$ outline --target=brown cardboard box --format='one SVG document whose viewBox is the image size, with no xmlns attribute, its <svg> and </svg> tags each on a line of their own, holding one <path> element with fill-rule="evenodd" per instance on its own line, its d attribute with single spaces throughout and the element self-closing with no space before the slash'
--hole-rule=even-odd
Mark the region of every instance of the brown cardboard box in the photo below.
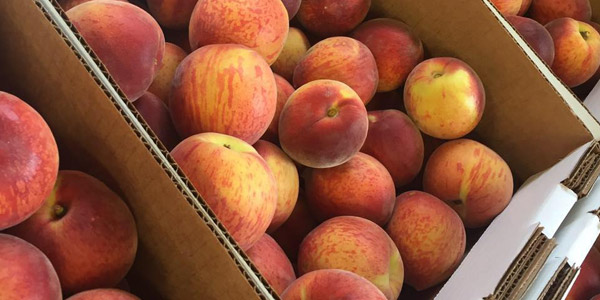
<svg viewBox="0 0 600 300">
<path fill-rule="evenodd" d="M 168 155 L 153 136 L 102 68 L 64 20 L 65 16 L 47 0 L 1 0 L 0 5 L 0 86 L 28 101 L 46 118 L 58 138 L 63 166 L 80 168 L 102 179 L 126 199 L 137 220 L 140 237 L 140 249 L 130 277 L 135 290 L 164 299 L 267 299 L 276 296 L 251 265 Z M 518 181 L 522 182 L 534 175 L 553 167 L 527 183 L 506 212 L 494 222 L 471 251 L 460 270 L 462 275 L 488 281 L 481 285 L 460 286 L 460 281 L 451 281 L 449 295 L 469 295 L 493 294 L 492 298 L 515 297 L 525 290 L 552 248 L 551 236 L 577 198 L 576 194 L 560 183 L 572 173 L 591 142 L 600 137 L 600 126 L 581 104 L 531 55 L 531 49 L 520 47 L 511 29 L 486 0 L 373 0 L 373 14 L 398 18 L 414 28 L 432 55 L 457 57 L 469 63 L 479 74 L 486 88 L 487 104 L 483 119 L 476 132 L 480 140 L 496 150 L 510 165 Z M 485 249 L 493 247 L 502 251 L 502 257 L 486 261 L 494 266 L 475 263 L 484 259 Z M 494 271 L 484 275 L 469 267 L 474 264 Z M 565 211 L 557 217 L 546 219 L 546 211 Z M 574 177 L 586 179 L 590 177 L 584 172 Z M 519 239 L 509 240 L 508 234 L 517 235 Z M 560 196 L 570 197 L 568 201 L 560 201 Z"/>
</svg>

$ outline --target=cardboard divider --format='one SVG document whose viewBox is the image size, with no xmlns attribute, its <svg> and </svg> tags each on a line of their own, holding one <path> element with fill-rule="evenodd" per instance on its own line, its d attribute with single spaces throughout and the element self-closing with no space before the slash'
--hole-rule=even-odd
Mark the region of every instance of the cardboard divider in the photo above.
<svg viewBox="0 0 600 300">
<path fill-rule="evenodd" d="M 49 124 L 59 144 L 62 168 L 77 168 L 101 179 L 125 199 L 135 216 L 139 235 L 139 248 L 135 263 L 129 277 L 133 290 L 154 299 L 273 299 L 277 297 L 214 216 L 179 170 L 162 146 L 157 145 L 157 141 L 131 105 L 122 100 L 122 94 L 109 84 L 108 73 L 92 63 L 86 53 L 60 21 L 64 18 L 56 3 L 51 3 L 47 0 L 2 0 L 0 4 L 0 39 L 2 46 L 0 53 L 0 80 L 4 89 L 22 98 L 36 108 Z"/>
</svg>

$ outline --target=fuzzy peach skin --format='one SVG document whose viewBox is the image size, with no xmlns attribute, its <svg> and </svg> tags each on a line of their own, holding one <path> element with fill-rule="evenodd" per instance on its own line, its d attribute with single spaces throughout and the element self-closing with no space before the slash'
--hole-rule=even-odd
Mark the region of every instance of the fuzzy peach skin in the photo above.
<svg viewBox="0 0 600 300">
<path fill-rule="evenodd" d="M 87 2 L 94 1 L 96 0 L 58 0 L 59 5 L 61 6 L 64 11 L 67 11 L 75 6 Z M 126 0 L 114 0 L 116 1 L 129 2 Z"/>
<path fill-rule="evenodd" d="M 581 270 L 574 283 L 565 300 L 587 300 L 600 293 L 600 251 L 594 247 L 592 247 L 581 265 Z"/>
<path fill-rule="evenodd" d="M 338 300 L 342 299 L 347 300 L 387 300 L 386 296 L 374 285 L 364 278 L 351 272 L 337 269 L 325 269 L 311 272 L 302 276 L 292 283 L 284 292 L 281 296 L 282 300 Z"/>
<path fill-rule="evenodd" d="M 510 168 L 502 158 L 492 150 L 479 142 L 467 139 L 461 139 L 444 143 L 434 151 L 428 161 L 424 171 L 423 179 L 424 191 L 428 192 L 444 201 L 454 209 L 461 217 L 467 228 L 478 228 L 488 224 L 509 204 L 513 191 L 513 178 Z"/>
<path fill-rule="evenodd" d="M 17 97 L 4 92 L 0 92 L 0 230 L 13 226 L 25 220 L 41 207 L 45 199 L 51 192 L 57 177 L 59 162 L 58 147 L 49 126 L 36 110 Z"/>
<path fill-rule="evenodd" d="M 243 250 L 251 248 L 263 235 L 271 222 L 275 212 L 277 203 L 277 187 L 275 179 L 268 165 L 252 146 L 237 138 L 217 133 L 202 133 L 187 138 L 172 150 L 171 155 L 187 176 L 202 197 Z"/>
<path fill-rule="evenodd" d="M 32 245 L 21 239 L 10 235 L 0 233 L 0 288 L 2 300 L 17 300 L 32 299 L 55 300 L 62 300 L 61 288 L 57 274 L 47 257 L 38 249 Z"/>
<path fill-rule="evenodd" d="M 417 175 L 420 171 L 422 167 L 424 159 L 424 144 L 422 136 L 419 130 L 409 117 L 401 111 L 390 109 L 391 110 L 372 111 L 368 112 L 369 126 L 367 137 L 361 151 L 372 156 L 384 165 L 389 172 L 396 186 L 399 187 L 410 183 Z"/>
<path fill-rule="evenodd" d="M 466 238 L 465 229 L 459 216 L 449 207 L 445 203 L 434 196 L 420 191 L 409 191 L 398 196 L 392 217 L 385 229 L 395 243 L 404 262 L 405 278 L 406 283 L 419 291 L 435 286 L 450 277 L 461 261 L 465 251 Z"/>
<path fill-rule="evenodd" d="M 239 138 L 250 144 L 255 143 L 266 131 L 275 114 L 277 101 L 277 87 L 272 71 L 266 63 L 258 53 L 244 46 L 228 44 L 206 46 L 192 53 L 183 60 L 177 69 L 172 82 L 169 106 L 175 127 L 181 137 L 185 138 L 197 133 L 208 132 L 218 132 Z"/>
<path fill-rule="evenodd" d="M 264 140 L 260 140 L 253 145 L 256 150 L 266 162 L 270 169 L 277 183 L 278 197 L 277 206 L 273 218 L 268 228 L 268 232 L 272 232 L 285 222 L 292 212 L 296 203 L 298 197 L 299 187 L 299 178 L 298 171 L 293 161 L 276 145 Z"/>
<path fill-rule="evenodd" d="M 167 28 L 179 30 L 186 29 L 189 27 L 190 18 L 193 10 L 198 0 L 146 0 L 147 5 L 150 12 L 158 22 L 161 25 Z"/>
<path fill-rule="evenodd" d="M 575 87 L 584 83 L 591 78 L 600 66 L 600 34 L 589 24 L 569 18 L 561 18 L 548 23 L 546 27 L 553 39 L 556 53 L 552 69 L 557 76 L 569 87 Z"/>
<path fill-rule="evenodd" d="M 377 65 L 379 80 L 377 92 L 386 92 L 394 90 L 404 84 L 408 75 L 416 65 L 422 61 L 424 56 L 424 52 L 422 43 L 419 38 L 415 35 L 407 25 L 394 19 L 381 18 L 371 20 L 362 24 L 352 33 L 352 37 L 365 44 L 372 53 L 376 61 Z"/>
<path fill-rule="evenodd" d="M 499 12 L 505 16 L 513 15 L 517 15 L 521 8 L 522 4 L 522 0 L 490 0 L 498 10 Z"/>
<path fill-rule="evenodd" d="M 101 288 L 99 289 L 95 289 L 82 292 L 72 296 L 65 300 L 141 300 L 138 297 L 128 292 L 116 289 L 108 288 Z"/>
<path fill-rule="evenodd" d="M 188 54 L 180 47 L 174 44 L 166 42 L 165 45 L 165 50 L 162 65 L 157 72 L 156 76 L 148 89 L 148 91 L 157 96 L 168 106 L 169 95 L 172 81 L 178 66 Z"/>
<path fill-rule="evenodd" d="M 333 0 L 302 0 L 297 16 L 298 21 L 309 31 L 319 36 L 327 37 L 343 35 L 350 32 L 364 20 L 368 12 L 371 5 L 371 0 L 347 0 L 343 1 Z"/>
<path fill-rule="evenodd" d="M 165 47 L 165 40 L 161 28 L 151 15 L 135 5 L 124 2 L 109 0 L 96 0 L 79 5 L 67 11 L 67 16 L 106 67 L 116 82 L 128 98 L 133 101 L 141 96 L 148 89 L 161 65 Z"/>
<path fill-rule="evenodd" d="M 302 86 L 291 95 L 281 112 L 279 123 L 279 137 L 282 148 L 290 157 L 300 164 L 314 168 L 327 168 L 337 166 L 351 159 L 361 148 L 366 138 L 368 127 L 367 111 L 359 96 L 348 86 L 341 82 L 332 80 L 316 80 Z"/>
<path fill-rule="evenodd" d="M 507 16 L 506 18 L 515 28 L 524 39 L 548 66 L 552 66 L 555 55 L 554 42 L 552 37 L 546 28 L 533 19 L 517 16 Z"/>
<path fill-rule="evenodd" d="M 277 294 L 281 295 L 286 288 L 296 279 L 295 273 L 292 264 L 284 252 L 274 239 L 267 234 L 264 234 L 246 253 L 252 262 L 273 288 Z"/>
<path fill-rule="evenodd" d="M 472 68 L 464 62 L 455 58 L 445 57 L 439 57 L 426 60 L 415 67 L 408 77 L 404 89 L 404 102 L 407 113 L 415 123 L 424 133 L 436 138 L 445 139 L 454 139 L 459 138 L 469 133 L 477 126 L 483 114 L 485 105 L 485 93 L 483 85 L 478 76 Z"/>
<path fill-rule="evenodd" d="M 134 105 L 138 111 L 142 116 L 150 128 L 169 151 L 172 149 L 181 141 L 173 125 L 169 111 L 166 105 L 156 96 L 147 91 L 144 95 L 134 102 Z"/>
<path fill-rule="evenodd" d="M 290 260 L 296 264 L 299 247 L 302 241 L 318 224 L 310 212 L 303 193 L 301 189 L 296 204 L 289 218 L 274 232 L 271 235 L 282 248 Z"/>
<path fill-rule="evenodd" d="M 346 37 L 333 37 L 321 41 L 310 48 L 303 58 L 299 61 L 294 71 L 293 80 L 293 84 L 297 88 L 311 81 L 321 79 L 327 79 L 340 81 L 351 87 L 360 97 L 365 105 L 371 100 L 377 90 L 378 82 L 378 74 L 377 65 L 372 53 L 364 44 L 352 38 Z"/>
<path fill-rule="evenodd" d="M 522 2 L 521 6 L 517 15 L 522 16 L 524 16 L 527 12 L 529 9 L 531 5 L 532 0 L 522 0 Z"/>
<path fill-rule="evenodd" d="M 288 16 L 290 20 L 296 15 L 298 11 L 302 0 L 282 0 L 283 3 L 286 8 L 287 12 L 288 12 Z"/>
<path fill-rule="evenodd" d="M 290 82 L 292 82 L 294 71 L 298 63 L 306 53 L 310 47 L 310 43 L 305 34 L 299 28 L 290 27 L 286 41 L 282 50 L 276 61 L 271 66 L 273 72 L 280 75 Z"/>
<path fill-rule="evenodd" d="M 600 80 L 600 67 L 599 67 L 592 77 L 582 84 L 573 89 L 573 92 L 581 99 L 585 99 Z M 593 22 L 588 22 L 596 31 L 600 33 L 600 24 Z"/>
<path fill-rule="evenodd" d="M 273 118 L 269 126 L 264 134 L 262 138 L 269 141 L 276 143 L 279 139 L 278 134 L 279 120 L 281 112 L 284 106 L 288 99 L 295 90 L 291 84 L 282 77 L 276 74 L 274 74 L 277 90 L 277 101 L 275 113 Z"/>
<path fill-rule="evenodd" d="M 287 36 L 289 25 L 287 11 L 281 0 L 248 0 L 244 1 L 232 0 L 199 0 L 193 11 L 189 27 L 189 38 L 192 49 L 196 49 L 209 44 L 240 44 L 248 47 L 258 52 L 270 66 L 276 60 L 284 45 Z"/>
<path fill-rule="evenodd" d="M 303 176 L 305 181 L 305 190 L 309 206 L 315 217 L 319 220 L 324 220 L 339 216 L 358 216 L 374 222 L 381 226 L 387 223 L 391 215 L 395 201 L 395 191 L 393 179 L 390 174 L 382 164 L 371 156 L 359 152 L 347 162 L 335 167 L 323 169 L 308 169 Z"/>
<path fill-rule="evenodd" d="M 589 0 L 533 0 L 530 7 L 529 12 L 530 17 L 542 24 L 545 25 L 554 20 L 565 17 L 569 17 L 580 21 L 589 22 L 591 19 L 592 12 L 591 5 Z"/>
<path fill-rule="evenodd" d="M 313 271 L 323 269 L 340 269 L 350 271 L 367 279 L 380 289 L 389 300 L 396 300 L 400 294 L 404 278 L 404 268 L 400 254 L 393 241 L 380 226 L 370 221 L 359 217 L 349 216 L 341 216 L 327 220 L 316 228 L 305 238 L 300 247 L 298 261 L 298 268 L 301 275 Z"/>
<path fill-rule="evenodd" d="M 42 208 L 26 221 L 10 229 L 9 233 L 20 237 L 36 246 L 46 254 L 57 271 L 64 294 L 68 295 L 90 289 L 116 285 L 123 279 L 133 264 L 137 250 L 138 242 L 136 225 L 132 214 L 123 200 L 99 180 L 82 172 L 61 170 L 53 191 L 44 204 Z"/>
</svg>

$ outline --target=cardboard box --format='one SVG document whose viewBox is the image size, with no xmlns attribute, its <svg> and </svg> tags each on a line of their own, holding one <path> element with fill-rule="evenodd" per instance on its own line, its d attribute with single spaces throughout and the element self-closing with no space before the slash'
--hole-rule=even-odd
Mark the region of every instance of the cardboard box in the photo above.
<svg viewBox="0 0 600 300">
<path fill-rule="evenodd" d="M 82 169 L 102 179 L 126 199 L 136 218 L 140 236 L 140 249 L 130 277 L 135 290 L 168 299 L 274 299 L 278 298 L 251 264 L 138 115 L 79 36 L 74 33 L 64 14 L 48 0 L 2 0 L 0 4 L 0 38 L 3 47 L 0 53 L 0 85 L 31 103 L 45 117 L 57 136 L 63 163 Z M 468 62 L 479 74 L 486 88 L 487 102 L 483 118 L 475 133 L 478 139 L 498 152 L 510 165 L 518 183 L 525 182 L 508 207 L 488 228 L 438 295 L 438 299 L 495 299 L 516 298 L 524 293 L 554 246 L 552 237 L 578 197 L 589 190 L 598 161 L 592 149 L 600 135 L 600 125 L 568 90 L 557 79 L 516 33 L 486 0 L 422 0 L 373 0 L 373 15 L 398 18 L 413 27 L 432 56 L 453 56 Z"/>
</svg>

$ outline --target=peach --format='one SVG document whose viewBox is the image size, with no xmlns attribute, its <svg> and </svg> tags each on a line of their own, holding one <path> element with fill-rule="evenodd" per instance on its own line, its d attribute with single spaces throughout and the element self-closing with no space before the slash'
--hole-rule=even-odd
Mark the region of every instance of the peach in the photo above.
<svg viewBox="0 0 600 300">
<path fill-rule="evenodd" d="M 121 290 L 108 288 L 101 288 L 97 289 L 85 291 L 72 296 L 65 300 L 109 300 L 107 299 L 114 300 L 141 300 L 137 296 Z"/>
<path fill-rule="evenodd" d="M 259 155 L 264 159 L 272 173 L 277 184 L 278 198 L 276 209 L 273 218 L 268 228 L 268 232 L 272 232 L 285 222 L 292 212 L 296 203 L 298 197 L 299 187 L 299 178 L 297 169 L 293 161 L 277 146 L 267 141 L 260 140 L 253 145 Z"/>
<path fill-rule="evenodd" d="M 411 182 L 417 175 L 420 171 L 424 160 L 424 143 L 420 132 L 416 126 L 408 116 L 400 111 L 389 109 L 391 110 L 372 111 L 368 112 L 369 126 L 367 137 L 361 151 L 372 156 L 384 165 L 391 175 L 393 179 L 395 186 L 402 186 Z"/>
<path fill-rule="evenodd" d="M 180 140 L 174 128 L 168 108 L 158 97 L 147 91 L 145 94 L 133 103 L 136 108 L 151 129 L 168 150 L 170 150 L 175 147 Z"/>
<path fill-rule="evenodd" d="M 292 85 L 288 82 L 282 77 L 276 74 L 274 74 L 277 90 L 277 101 L 275 113 L 273 118 L 269 126 L 264 134 L 262 138 L 269 141 L 273 142 L 277 142 L 279 138 L 278 128 L 280 115 L 283 108 L 288 99 L 295 90 Z"/>
<path fill-rule="evenodd" d="M 298 262 L 299 273 L 303 274 L 320 269 L 338 269 L 350 271 L 367 279 L 380 289 L 389 300 L 394 300 L 398 298 L 402 287 L 404 275 L 402 260 L 397 248 L 392 240 L 383 229 L 373 222 L 362 218 L 351 216 L 339 216 L 326 221 L 313 230 L 304 240 L 300 247 Z"/>
<path fill-rule="evenodd" d="M 436 197 L 420 191 L 409 191 L 398 196 L 392 217 L 386 228 L 388 233 L 397 246 L 404 263 L 405 273 L 405 282 L 417 290 L 421 291 L 434 286 L 449 278 L 461 261 L 465 251 L 466 237 L 464 226 L 456 212 Z"/>
<path fill-rule="evenodd" d="M 58 2 L 61 7 L 64 11 L 67 11 L 72 8 L 78 5 L 87 2 L 94 1 L 96 0 L 58 0 Z M 126 0 L 114 0 L 116 1 L 129 2 Z"/>
<path fill-rule="evenodd" d="M 151 15 L 133 4 L 110 0 L 98 0 L 81 4 L 67 11 L 67 16 L 106 67 L 125 95 L 132 101 L 142 96 L 151 84 L 157 71 L 161 67 L 165 46 L 165 41 L 161 28 Z"/>
<path fill-rule="evenodd" d="M 511 199 L 513 190 L 513 179 L 510 168 L 502 158 L 492 150 L 479 142 L 467 139 L 461 139 L 444 143 L 433 152 L 426 165 L 423 179 L 424 191 L 438 197 L 452 207 L 461 217 L 466 227 L 471 228 L 477 228 L 487 225 L 507 206 Z"/>
<path fill-rule="evenodd" d="M 290 82 L 293 80 L 293 73 L 298 63 L 306 53 L 310 47 L 310 43 L 304 33 L 299 29 L 290 26 L 286 41 L 282 50 L 276 61 L 271 66 L 273 72 L 278 74 Z"/>
<path fill-rule="evenodd" d="M 25 220 L 41 207 L 45 199 L 51 192 L 57 177 L 59 164 L 58 148 L 53 135 L 48 125 L 35 109 L 17 97 L 4 92 L 0 92 L 0 230 L 13 226 Z"/>
<path fill-rule="evenodd" d="M 552 66 L 555 54 L 554 43 L 552 37 L 546 28 L 533 19 L 517 16 L 507 16 L 506 18 L 539 56 L 548 66 Z"/>
<path fill-rule="evenodd" d="M 138 239 L 135 221 L 125 202 L 105 185 L 94 177 L 78 171 L 67 171 L 61 170 L 54 189 L 42 208 L 26 221 L 10 229 L 10 233 L 22 238 L 36 246 L 46 254 L 55 268 L 61 283 L 63 292 L 67 295 L 94 288 L 115 286 L 124 278 L 132 265 L 137 251 Z"/>
<path fill-rule="evenodd" d="M 165 40 L 168 42 L 176 45 L 182 49 L 187 53 L 191 53 L 192 52 L 189 40 L 189 34 L 187 30 L 170 30 L 166 28 L 163 31 L 165 36 Z"/>
<path fill-rule="evenodd" d="M 337 166 L 351 159 L 361 148 L 366 138 L 368 127 L 368 122 L 366 109 L 359 96 L 348 86 L 341 82 L 332 80 L 315 80 L 298 88 L 290 97 L 282 110 L 279 122 L 279 137 L 282 148 L 290 157 L 300 164 L 314 168 L 327 168 Z"/>
<path fill-rule="evenodd" d="M 321 79 L 327 79 L 340 81 L 351 87 L 360 97 L 365 104 L 371 100 L 377 90 L 378 82 L 378 72 L 375 59 L 369 49 L 362 43 L 354 39 L 346 37 L 333 37 L 321 41 L 310 48 L 306 54 L 298 63 L 295 69 L 293 77 L 293 84 L 297 88 L 311 81 Z"/>
<path fill-rule="evenodd" d="M 581 21 L 587 22 L 591 20 L 592 11 L 590 1 L 588 0 L 533 0 L 530 7 L 529 13 L 531 18 L 539 22 L 540 24 L 545 25 L 554 20 L 565 17 L 569 17 Z"/>
<path fill-rule="evenodd" d="M 290 20 L 296 15 L 299 9 L 301 2 L 301 0 L 282 0 L 283 3 L 288 13 L 288 16 Z"/>
<path fill-rule="evenodd" d="M 573 92 L 581 99 L 585 99 L 592 90 L 600 80 L 600 66 L 599 68 L 594 74 L 591 78 L 581 85 L 577 86 L 578 87 L 573 88 Z M 600 24 L 593 22 L 588 22 L 596 31 L 600 33 Z"/>
<path fill-rule="evenodd" d="M 325 37 L 338 36 L 348 33 L 361 23 L 365 18 L 371 5 L 371 0 L 347 0 L 343 1 L 331 0 L 302 0 L 297 16 L 298 21 L 309 31 L 319 36 Z"/>
<path fill-rule="evenodd" d="M 230 135 L 241 139 L 250 144 L 255 143 L 266 131 L 275 114 L 277 101 L 277 89 L 275 80 L 271 69 L 257 52 L 240 45 L 225 44 L 206 46 L 190 54 L 182 61 L 177 69 L 172 82 L 169 106 L 175 127 L 182 138 L 188 137 L 194 134 L 205 132 L 215 132 Z"/>
<path fill-rule="evenodd" d="M 499 12 L 505 16 L 513 15 L 517 15 L 521 8 L 522 4 L 522 0 L 490 0 L 498 10 Z"/>
<path fill-rule="evenodd" d="M 0 288 L 2 300 L 44 299 L 45 300 L 62 300 L 62 295 L 59 280 L 55 270 L 46 256 L 38 249 L 32 245 L 16 237 L 0 233 Z"/>
<path fill-rule="evenodd" d="M 180 30 L 188 28 L 192 12 L 198 0 L 146 0 L 150 12 L 158 22 L 161 25 L 167 28 Z"/>
<path fill-rule="evenodd" d="M 422 43 L 406 24 L 393 19 L 380 18 L 371 20 L 362 24 L 352 33 L 352 37 L 366 45 L 372 53 L 375 59 L 377 65 L 379 81 L 377 89 L 377 92 L 386 92 L 394 90 L 403 85 L 412 69 L 423 60 L 424 52 Z"/>
<path fill-rule="evenodd" d="M 436 138 L 445 139 L 454 139 L 459 138 L 471 132 L 477 125 L 481 119 L 485 105 L 485 91 L 482 83 L 475 71 L 464 62 L 455 58 L 445 57 L 439 57 L 426 60 L 415 67 L 409 75 L 404 88 L 404 102 L 407 113 L 420 129 L 426 134 Z"/>
<path fill-rule="evenodd" d="M 561 18 L 548 23 L 546 27 L 553 39 L 555 48 L 555 59 L 552 65 L 552 70 L 564 83 L 570 87 L 574 87 L 582 84 L 591 78 L 598 69 L 600 65 L 600 34 L 589 24 L 569 18 Z"/>
<path fill-rule="evenodd" d="M 600 293 L 600 252 L 594 246 L 592 248 L 582 263 L 580 272 L 565 300 L 587 300 Z"/>
<path fill-rule="evenodd" d="M 284 45 L 287 36 L 289 25 L 286 8 L 280 0 L 248 0 L 244 1 L 230 0 L 199 0 L 192 13 L 189 29 L 189 38 L 192 49 L 196 49 L 209 44 L 240 44 L 248 47 L 259 53 L 269 65 L 275 62 Z"/>
<path fill-rule="evenodd" d="M 277 189 L 276 182 L 267 164 L 252 146 L 237 138 L 217 133 L 203 133 L 189 137 L 183 141 L 172 150 L 171 155 L 198 191 L 204 200 L 243 250 L 247 250 L 262 237 L 271 222 L 276 209 L 277 201 Z"/>
<path fill-rule="evenodd" d="M 529 9 L 531 5 L 532 0 L 522 0 L 522 2 L 521 6 L 517 15 L 522 16 L 524 16 L 527 12 Z"/>
<path fill-rule="evenodd" d="M 281 295 L 283 292 L 296 278 L 291 262 L 281 248 L 274 239 L 267 234 L 264 234 L 246 253 L 252 262 L 273 288 L 277 294 Z"/>
<path fill-rule="evenodd" d="M 271 234 L 272 236 L 282 248 L 292 262 L 296 262 L 299 248 L 302 241 L 318 224 L 311 214 L 302 191 L 300 191 L 296 204 L 290 216 L 276 231 Z"/>
<path fill-rule="evenodd" d="M 306 170 L 304 177 L 306 194 L 309 206 L 317 219 L 324 220 L 339 216 L 356 216 L 364 218 L 383 226 L 391 216 L 395 200 L 395 191 L 393 179 L 390 174 L 382 164 L 371 156 L 359 152 L 346 163 L 332 168 Z"/>
<path fill-rule="evenodd" d="M 337 300 L 341 299 L 348 300 L 386 300 L 385 295 L 373 284 L 364 278 L 351 272 L 337 269 L 325 269 L 315 271 L 305 274 L 293 282 L 284 292 L 281 296 L 282 300 Z"/>
<path fill-rule="evenodd" d="M 172 81 L 178 66 L 188 54 L 185 51 L 177 45 L 167 42 L 165 45 L 165 50 L 162 65 L 157 72 L 156 76 L 148 89 L 148 91 L 160 98 L 168 106 L 169 94 Z"/>
</svg>

